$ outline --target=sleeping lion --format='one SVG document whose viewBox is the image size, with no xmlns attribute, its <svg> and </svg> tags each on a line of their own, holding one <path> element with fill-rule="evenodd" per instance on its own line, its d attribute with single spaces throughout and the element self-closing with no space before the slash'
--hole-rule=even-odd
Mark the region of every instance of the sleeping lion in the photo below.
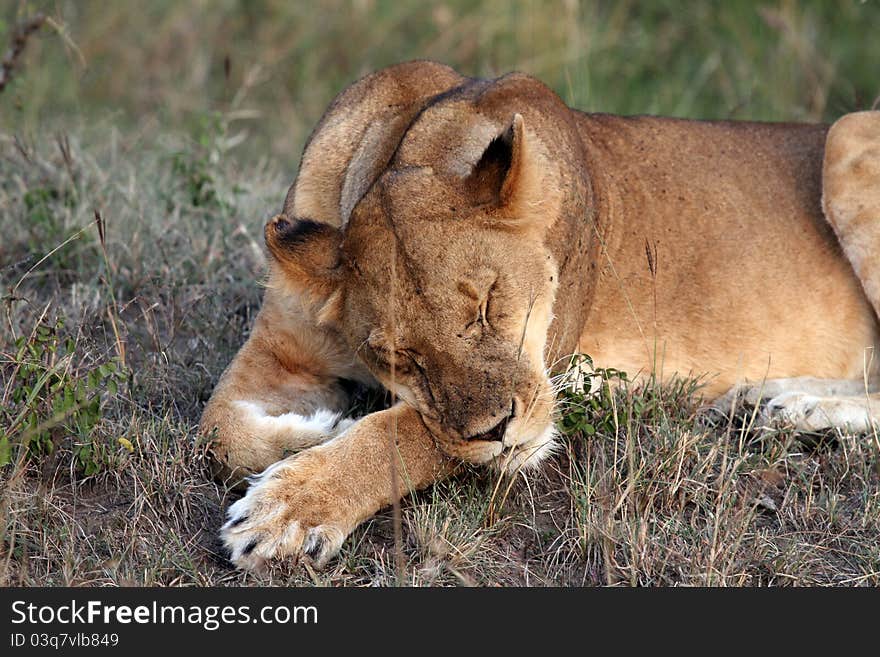
<svg viewBox="0 0 880 657">
<path fill-rule="evenodd" d="M 221 537 L 240 568 L 257 568 L 270 559 L 307 555 L 319 566 L 335 555 L 355 526 L 398 498 L 447 476 L 462 462 L 490 465 L 511 473 L 538 465 L 554 446 L 555 390 L 552 377 L 566 370 L 573 354 L 590 353 L 596 366 L 660 377 L 704 376 L 704 396 L 723 407 L 736 393 L 755 403 L 764 396 L 764 417 L 805 431 L 833 427 L 868 430 L 880 407 L 870 387 L 879 374 L 871 352 L 878 341 L 880 254 L 880 111 L 848 114 L 831 126 L 590 115 L 569 108 L 539 80 L 516 72 L 494 80 L 470 79 L 439 63 L 419 61 L 383 69 L 351 85 L 334 100 L 308 141 L 298 175 L 279 213 L 264 226 L 269 256 L 268 287 L 251 335 L 222 376 L 205 410 L 199 431 L 210 438 L 218 472 L 232 482 L 250 474 L 247 494 L 230 506 Z M 385 388 L 397 401 L 390 408 L 352 418 L 352 399 L 368 388 Z"/>
</svg>

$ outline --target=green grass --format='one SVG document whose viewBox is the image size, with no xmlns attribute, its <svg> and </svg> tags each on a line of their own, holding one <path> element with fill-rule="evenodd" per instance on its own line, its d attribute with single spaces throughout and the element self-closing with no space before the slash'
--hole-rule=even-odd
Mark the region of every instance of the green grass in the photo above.
<svg viewBox="0 0 880 657">
<path fill-rule="evenodd" d="M 238 151 L 277 158 L 292 172 L 307 134 L 334 95 L 348 83 L 376 68 L 407 59 L 426 58 L 441 60 L 472 76 L 494 76 L 517 68 L 537 76 L 559 92 L 566 102 L 584 110 L 713 118 L 745 118 L 775 120 L 830 120 L 844 112 L 869 107 L 880 94 L 876 73 L 880 46 L 871 29 L 880 22 L 880 3 L 874 0 L 751 2 L 736 1 L 532 0 L 515 2 L 455 0 L 430 4 L 409 0 L 323 0 L 317 8 L 313 3 L 276 0 L 227 0 L 211 3 L 156 0 L 145 6 L 89 0 L 32 0 L 10 3 L 0 15 L 0 43 L 4 42 L 16 19 L 41 8 L 54 17 L 65 35 L 47 26 L 28 45 L 21 74 L 0 98 L 0 130 L 33 135 L 57 130 L 81 133 L 98 120 L 120 127 L 123 141 L 163 133 L 169 126 L 196 130 L 206 115 L 219 109 L 231 119 L 231 133 L 245 138 Z"/>
<path fill-rule="evenodd" d="M 695 419 L 694 381 L 563 400 L 563 448 L 539 473 L 509 485 L 487 471 L 473 471 L 411 497 L 402 505 L 402 541 L 395 545 L 393 515 L 384 511 L 356 531 L 326 572 L 284 563 L 261 575 L 235 573 L 218 554 L 217 532 L 229 494 L 212 481 L 195 430 L 202 407 L 223 369 L 244 340 L 261 298 L 263 221 L 280 207 L 307 133 L 334 94 L 356 77 L 386 63 L 419 56 L 440 59 L 476 76 L 521 69 L 547 80 L 567 101 L 583 109 L 703 117 L 829 120 L 848 110 L 869 107 L 880 93 L 880 44 L 868 28 L 880 21 L 880 2 L 695 3 L 686 12 L 678 2 L 441 3 L 331 2 L 319 13 L 305 3 L 223 2 L 210 5 L 156 2 L 141 10 L 90 1 L 14 3 L 0 14 L 0 45 L 18 19 L 41 7 L 54 17 L 29 43 L 12 84 L 0 96 L 0 523 L 0 584 L 222 585 L 255 584 L 435 585 L 880 584 L 880 502 L 876 438 L 835 434 L 810 445 L 785 431 L 756 433 L 735 422 L 709 427 Z"/>
</svg>

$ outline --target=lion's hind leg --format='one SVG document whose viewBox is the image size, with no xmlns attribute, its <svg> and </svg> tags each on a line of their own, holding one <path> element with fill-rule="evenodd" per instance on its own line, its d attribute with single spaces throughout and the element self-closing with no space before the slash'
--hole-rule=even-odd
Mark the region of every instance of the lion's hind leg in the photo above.
<svg viewBox="0 0 880 657">
<path fill-rule="evenodd" d="M 711 410 L 726 415 L 745 409 L 746 414 L 754 418 L 754 427 L 788 427 L 800 432 L 815 432 L 836 429 L 858 433 L 869 431 L 880 422 L 880 395 L 873 386 L 869 388 L 864 380 L 838 380 L 807 377 L 768 380 L 763 382 L 738 386 L 711 404 Z"/>
<path fill-rule="evenodd" d="M 845 115 L 830 128 L 826 140 L 823 168 L 823 211 L 877 316 L 880 317 L 880 190 L 880 111 L 867 111 Z M 726 415 L 738 409 L 750 410 L 757 426 L 789 426 L 798 431 L 812 432 L 835 428 L 859 432 L 871 430 L 880 419 L 880 395 L 876 388 L 876 368 L 871 366 L 868 380 L 834 380 L 806 377 L 770 380 L 738 387 L 714 402 L 711 408 Z"/>
<path fill-rule="evenodd" d="M 788 392 L 780 395 L 769 401 L 762 412 L 760 423 L 765 426 L 788 426 L 800 432 L 816 432 L 834 429 L 856 433 L 865 433 L 873 430 L 875 426 L 880 425 L 880 394 L 876 393 L 844 396 L 818 396 L 800 392 Z"/>
<path fill-rule="evenodd" d="M 827 220 L 834 229 L 840 243 L 876 313 L 880 318 L 880 111 L 865 111 L 845 115 L 830 128 L 826 141 L 823 169 L 823 209 Z"/>
</svg>

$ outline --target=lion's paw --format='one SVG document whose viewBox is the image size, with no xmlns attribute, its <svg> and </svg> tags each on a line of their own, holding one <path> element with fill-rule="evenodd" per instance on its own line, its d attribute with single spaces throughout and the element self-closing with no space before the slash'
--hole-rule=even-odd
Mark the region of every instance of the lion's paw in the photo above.
<svg viewBox="0 0 880 657">
<path fill-rule="evenodd" d="M 724 395 L 715 400 L 704 409 L 708 412 L 712 412 L 727 416 L 738 413 L 743 409 L 751 409 L 763 407 L 768 401 L 786 390 L 776 379 L 756 384 L 744 384 L 735 386 Z"/>
<path fill-rule="evenodd" d="M 812 395 L 798 392 L 787 392 L 767 400 L 759 416 L 759 424 L 767 427 L 786 426 L 801 431 L 813 431 L 829 427 L 828 418 L 823 415 L 820 406 L 820 398 Z"/>
<path fill-rule="evenodd" d="M 302 555 L 308 556 L 317 567 L 322 567 L 338 553 L 351 528 L 335 501 L 320 484 L 311 459 L 303 457 L 305 453 L 276 463 L 260 474 L 250 479 L 250 487 L 244 497 L 230 506 L 227 512 L 227 521 L 221 529 L 221 538 L 229 552 L 232 563 L 240 569 L 260 570 L 269 560 L 279 558 L 297 558 Z"/>
<path fill-rule="evenodd" d="M 849 397 L 835 398 L 818 396 L 800 392 L 786 392 L 769 400 L 761 413 L 761 421 L 767 426 L 783 426 L 790 427 L 800 432 L 821 432 L 836 428 L 858 431 L 864 431 L 871 428 L 871 414 L 865 398 Z"/>
</svg>

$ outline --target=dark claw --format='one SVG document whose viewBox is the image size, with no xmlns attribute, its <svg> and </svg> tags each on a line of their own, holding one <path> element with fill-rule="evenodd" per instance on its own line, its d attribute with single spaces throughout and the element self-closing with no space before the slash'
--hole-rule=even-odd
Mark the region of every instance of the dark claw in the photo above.
<svg viewBox="0 0 880 657">
<path fill-rule="evenodd" d="M 232 560 L 232 552 L 217 537 L 215 541 L 211 543 L 208 553 L 214 562 L 225 567 L 234 567 Z"/>
<path fill-rule="evenodd" d="M 242 550 L 242 556 L 246 556 L 250 554 L 256 548 L 259 543 L 259 539 L 254 539 Z"/>
<path fill-rule="evenodd" d="M 306 555 L 313 559 L 317 559 L 323 550 L 324 544 L 324 539 L 319 536 L 315 536 L 309 538 L 308 544 L 305 550 Z"/>
<path fill-rule="evenodd" d="M 245 522 L 245 521 L 250 517 L 245 515 L 240 517 L 228 525 L 229 528 L 233 528 L 238 526 Z"/>
</svg>

